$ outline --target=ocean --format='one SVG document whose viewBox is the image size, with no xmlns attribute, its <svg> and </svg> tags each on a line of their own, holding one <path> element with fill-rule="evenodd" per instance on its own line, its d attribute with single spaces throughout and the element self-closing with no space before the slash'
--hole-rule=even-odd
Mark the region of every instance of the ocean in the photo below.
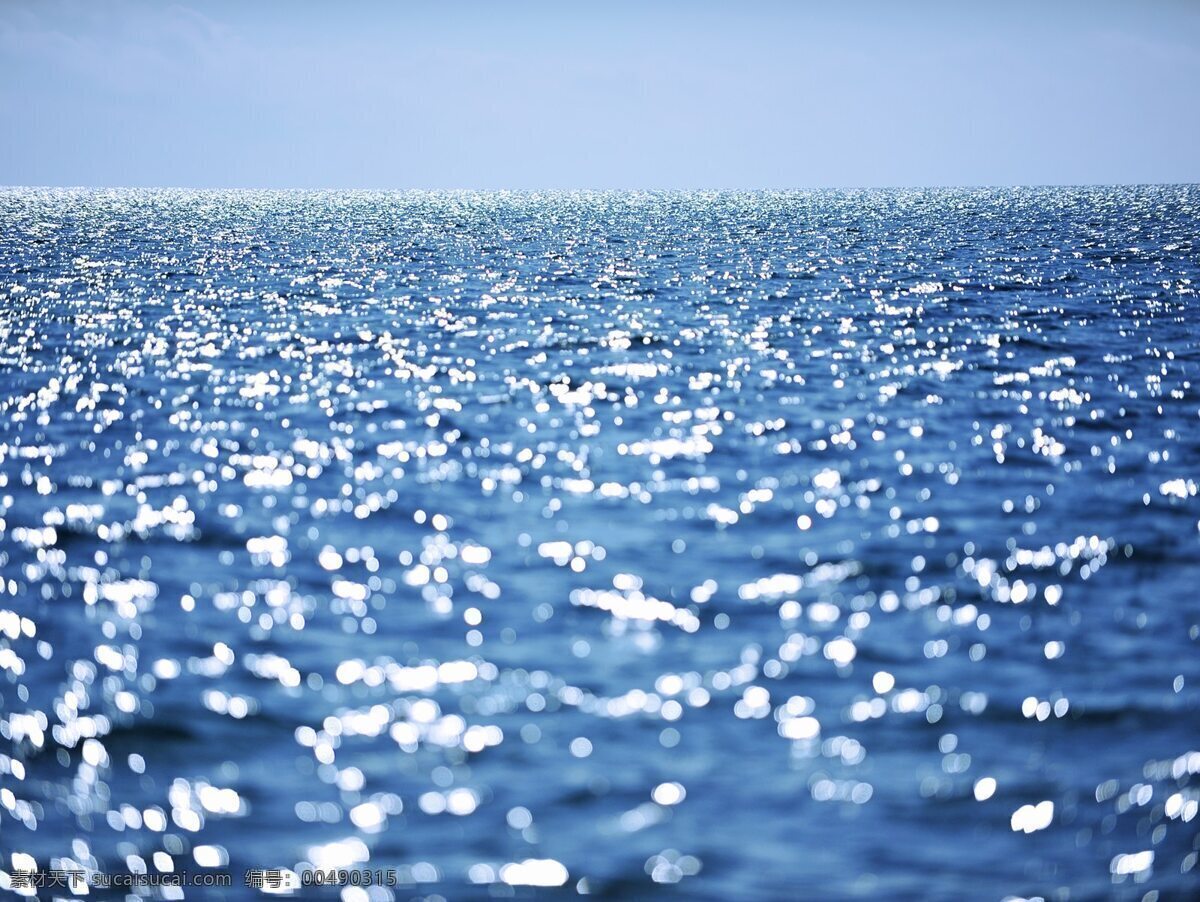
<svg viewBox="0 0 1200 902">
<path fill-rule="evenodd" d="M 2 189 L 0 207 L 0 885 L 46 899 L 48 882 L 72 870 L 96 898 L 250 899 L 291 886 L 296 897 L 345 900 L 602 897 L 641 899 L 1184 899 L 1200 894 L 1200 297 L 1200 186 L 774 193 L 420 193 Z"/>
</svg>

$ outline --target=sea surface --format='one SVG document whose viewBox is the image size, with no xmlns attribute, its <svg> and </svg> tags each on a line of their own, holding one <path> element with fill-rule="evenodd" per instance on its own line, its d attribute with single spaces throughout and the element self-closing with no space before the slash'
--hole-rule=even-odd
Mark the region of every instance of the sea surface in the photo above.
<svg viewBox="0 0 1200 902">
<path fill-rule="evenodd" d="M 73 894 L 22 883 L 82 871 L 94 898 L 260 899 L 264 873 L 302 898 L 346 900 L 600 897 L 638 899 L 1191 899 L 1200 893 L 1200 187 L 1160 187 L 728 194 L 408 194 L 3 189 L 0 199 L 0 885 L 43 898 Z M 230 887 L 150 886 L 183 874 L 231 875 Z"/>
</svg>

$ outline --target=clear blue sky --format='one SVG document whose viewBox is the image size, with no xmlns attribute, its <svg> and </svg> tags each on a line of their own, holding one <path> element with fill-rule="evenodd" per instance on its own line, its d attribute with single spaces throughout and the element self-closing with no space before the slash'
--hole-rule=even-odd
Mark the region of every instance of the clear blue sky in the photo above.
<svg viewBox="0 0 1200 902">
<path fill-rule="evenodd" d="M 653 2 L 337 2 L 214 0 L 84 2 L 80 0 L 0 0 L 0 184 L 62 185 L 425 188 L 754 188 L 1200 181 L 1200 1 L 1060 2 Z"/>
</svg>

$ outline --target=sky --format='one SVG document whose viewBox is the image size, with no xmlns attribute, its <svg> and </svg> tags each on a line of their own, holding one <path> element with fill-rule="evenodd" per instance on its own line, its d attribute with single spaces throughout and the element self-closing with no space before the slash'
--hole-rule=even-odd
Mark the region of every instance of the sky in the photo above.
<svg viewBox="0 0 1200 902">
<path fill-rule="evenodd" d="M 437 189 L 762 189 L 897 186 L 1200 182 L 1200 2 L 1193 0 L 1014 2 L 805 2 L 801 0 L 545 2 L 309 2 L 305 0 L 109 0 L 0 0 L 0 185 Z"/>
</svg>

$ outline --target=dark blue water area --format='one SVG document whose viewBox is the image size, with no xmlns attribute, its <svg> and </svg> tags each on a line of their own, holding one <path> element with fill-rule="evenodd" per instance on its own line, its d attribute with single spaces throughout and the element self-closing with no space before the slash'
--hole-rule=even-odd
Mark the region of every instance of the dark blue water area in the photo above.
<svg viewBox="0 0 1200 902">
<path fill-rule="evenodd" d="M 317 870 L 376 871 L 375 886 L 299 887 L 294 896 L 355 902 L 418 898 L 957 899 L 1185 899 L 1200 893 L 1200 255 L 1200 188 L 1143 187 L 759 194 L 369 194 L 4 189 L 0 203 L 0 885 L 33 868 L 138 877 L 128 891 L 92 886 L 91 898 L 257 899 L 245 872 L 276 868 L 297 883 Z M 230 874 L 229 888 L 152 888 L 151 876 Z"/>
</svg>

